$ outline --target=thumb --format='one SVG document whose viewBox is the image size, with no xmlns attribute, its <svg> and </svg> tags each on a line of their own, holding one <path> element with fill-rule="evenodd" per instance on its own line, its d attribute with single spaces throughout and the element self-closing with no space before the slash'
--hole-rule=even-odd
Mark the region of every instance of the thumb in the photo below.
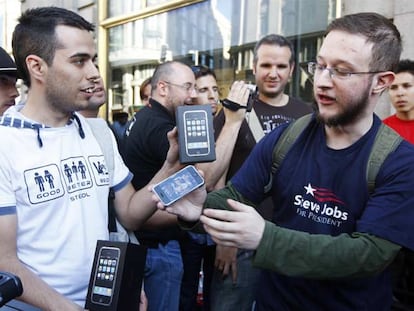
<svg viewBox="0 0 414 311">
<path fill-rule="evenodd" d="M 176 127 L 175 127 L 167 133 L 167 137 L 170 143 L 170 145 L 173 143 L 177 143 L 177 138 L 178 132 Z"/>
</svg>

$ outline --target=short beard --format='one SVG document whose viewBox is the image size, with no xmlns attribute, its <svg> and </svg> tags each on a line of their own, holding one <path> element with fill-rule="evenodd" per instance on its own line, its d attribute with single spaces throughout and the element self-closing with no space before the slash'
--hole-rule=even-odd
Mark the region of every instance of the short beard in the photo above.
<svg viewBox="0 0 414 311">
<path fill-rule="evenodd" d="M 332 117 L 325 118 L 321 116 L 319 110 L 318 106 L 316 102 L 313 104 L 315 108 L 317 121 L 329 127 L 333 127 L 344 126 L 348 125 L 356 121 L 361 115 L 365 110 L 368 105 L 369 91 L 366 91 L 363 95 L 359 100 L 349 107 L 348 107 L 341 112 L 336 115 Z"/>
</svg>

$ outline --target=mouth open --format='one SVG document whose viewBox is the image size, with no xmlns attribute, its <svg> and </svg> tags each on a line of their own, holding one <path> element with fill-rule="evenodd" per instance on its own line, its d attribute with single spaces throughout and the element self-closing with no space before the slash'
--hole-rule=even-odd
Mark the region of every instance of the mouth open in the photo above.
<svg viewBox="0 0 414 311">
<path fill-rule="evenodd" d="M 89 88 L 85 88 L 80 91 L 90 94 L 92 94 L 94 92 L 95 88 L 93 87 L 87 87 Z"/>
</svg>

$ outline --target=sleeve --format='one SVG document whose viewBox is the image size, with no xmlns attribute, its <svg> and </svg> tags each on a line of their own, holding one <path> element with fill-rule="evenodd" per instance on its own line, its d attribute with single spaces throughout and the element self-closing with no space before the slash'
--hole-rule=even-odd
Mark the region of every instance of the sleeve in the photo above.
<svg viewBox="0 0 414 311">
<path fill-rule="evenodd" d="M 366 207 L 357 223 L 356 231 L 371 234 L 393 242 L 407 248 L 414 250 L 414 236 L 412 233 L 414 218 L 414 146 L 404 140 L 394 152 L 390 154 L 383 164 L 377 176 L 375 183 L 375 189 L 368 201 Z"/>
<path fill-rule="evenodd" d="M 252 202 L 244 198 L 233 186 L 229 181 L 225 188 L 208 193 L 207 198 L 204 204 L 203 209 L 207 208 L 222 209 L 228 209 L 227 199 L 231 199 L 236 200 L 243 203 L 252 206 L 256 206 Z M 178 218 L 178 222 L 180 227 L 185 230 L 190 230 L 194 232 L 201 233 L 205 233 L 200 221 L 188 222 Z"/>
<path fill-rule="evenodd" d="M 375 274 L 384 269 L 390 264 L 400 250 L 400 246 L 386 240 L 367 234 L 360 233 L 344 234 L 335 237 L 327 235 L 311 234 L 279 227 L 270 222 L 266 222 L 263 236 L 253 258 L 253 265 L 265 269 L 269 269 L 285 275 L 322 279 L 331 279 L 349 277 L 362 277 Z"/>
<path fill-rule="evenodd" d="M 5 168 L 9 168 L 11 164 L 8 158 L 1 153 L 0 157 L 2 165 L 0 167 L 0 181 L 1 179 L 0 188 L 0 216 L 5 215 L 17 214 L 16 205 L 16 201 L 15 192 L 13 184 L 13 179 L 11 176 L 11 172 Z"/>
<path fill-rule="evenodd" d="M 110 131 L 113 151 L 114 170 L 112 176 L 113 179 L 111 183 L 112 187 L 115 192 L 121 189 L 125 186 L 131 181 L 133 176 L 124 162 L 119 152 L 118 147 L 115 136 L 112 131 L 108 128 L 109 133 Z"/>
</svg>

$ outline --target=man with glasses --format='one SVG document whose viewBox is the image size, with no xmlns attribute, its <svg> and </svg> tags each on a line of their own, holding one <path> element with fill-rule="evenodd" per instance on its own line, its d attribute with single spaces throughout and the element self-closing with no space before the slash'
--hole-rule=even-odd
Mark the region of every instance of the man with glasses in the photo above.
<svg viewBox="0 0 414 311">
<path fill-rule="evenodd" d="M 169 147 L 167 133 L 175 127 L 175 112 L 178 106 L 190 104 L 196 95 L 195 86 L 195 78 L 191 68 L 183 63 L 173 61 L 164 63 L 158 66 L 151 79 L 151 95 L 148 105 L 139 110 L 135 115 L 134 122 L 124 141 L 123 156 L 126 164 L 134 175 L 132 182 L 135 189 L 141 189 L 150 181 L 163 164 L 166 158 Z M 147 264 L 144 280 L 145 291 L 148 298 L 149 310 L 178 310 L 183 267 L 179 241 L 184 234 L 177 225 L 175 216 L 162 212 L 160 217 L 165 217 L 165 222 L 169 221 L 171 225 L 165 225 L 156 231 L 148 228 L 137 232 L 137 237 L 140 243 L 148 247 Z M 151 226 L 154 217 L 147 222 L 147 226 Z"/>
<path fill-rule="evenodd" d="M 309 67 L 314 79 L 313 90 L 317 109 L 310 122 L 294 142 L 274 175 L 270 193 L 266 194 L 264 189 L 268 182 L 274 146 L 287 126 L 280 126 L 260 141 L 242 167 L 224 189 L 209 194 L 202 210 L 201 206 L 206 194 L 198 189 L 199 201 L 185 199 L 166 209 L 189 221 L 200 220 L 206 230 L 218 244 L 254 250 L 253 264 L 263 269 L 256 297 L 256 310 L 363 310 L 374 311 L 391 309 L 392 295 L 389 265 L 402 247 L 414 250 L 414 236 L 411 231 L 414 220 L 414 146 L 403 139 L 385 160 L 377 173 L 373 193 L 369 191 L 366 174 L 368 160 L 382 122 L 373 112 L 382 92 L 391 85 L 395 77 L 394 70 L 398 64 L 402 48 L 400 33 L 390 20 L 376 13 L 358 13 L 336 19 L 328 26 L 325 37 L 314 64 Z M 266 221 L 252 208 L 271 194 L 274 206 L 272 221 Z"/>
<path fill-rule="evenodd" d="M 203 274 L 203 303 L 202 310 L 216 310 L 210 307 L 210 286 L 215 264 L 217 268 L 222 266 L 222 262 L 215 261 L 215 244 L 207 234 L 198 234 L 190 232 L 187 239 L 183 239 L 181 243 L 182 253 L 184 265 L 184 274 L 181 288 L 180 311 L 192 311 L 196 308 L 199 280 L 200 267 L 202 266 Z M 224 187 L 226 174 L 232 155 L 240 127 L 244 119 L 249 92 L 248 86 L 242 81 L 234 81 L 226 99 L 244 107 L 235 111 L 224 108 L 224 112 L 226 115 L 226 122 L 219 134 L 215 135 L 216 149 L 216 160 L 212 162 L 202 163 L 197 163 L 197 168 L 203 171 L 206 188 L 210 191 Z M 193 103 L 199 105 L 210 105 L 214 116 L 219 110 L 219 88 L 217 84 L 216 74 L 213 70 L 205 66 L 192 66 L 196 81 L 197 97 L 193 99 Z M 220 274 L 228 275 L 228 271 L 223 272 L 220 268 Z M 231 271 L 235 274 L 236 270 Z"/>
<path fill-rule="evenodd" d="M 292 121 L 304 115 L 312 112 L 311 105 L 306 103 L 299 99 L 284 93 L 295 66 L 295 55 L 292 43 L 284 37 L 276 34 L 269 34 L 260 39 L 254 48 L 253 71 L 258 93 L 254 98 L 252 105 L 253 109 L 246 117 L 246 122 L 243 122 L 240 128 L 230 163 L 226 180 L 230 179 L 240 168 L 256 144 L 266 134 L 278 126 Z M 256 287 L 258 275 L 258 270 L 252 267 L 251 258 L 255 252 L 248 250 L 229 248 L 218 245 L 216 249 L 216 261 L 220 271 L 216 271 L 213 277 L 211 294 L 212 306 L 215 311 L 236 309 L 249 310 L 254 300 L 254 291 Z M 215 119 L 216 132 L 221 133 L 229 116 L 224 111 L 219 113 Z M 261 203 L 258 209 L 264 217 L 269 218 L 272 212 L 273 205 L 270 198 Z M 231 272 L 232 277 L 227 277 L 227 270 Z"/>
</svg>

